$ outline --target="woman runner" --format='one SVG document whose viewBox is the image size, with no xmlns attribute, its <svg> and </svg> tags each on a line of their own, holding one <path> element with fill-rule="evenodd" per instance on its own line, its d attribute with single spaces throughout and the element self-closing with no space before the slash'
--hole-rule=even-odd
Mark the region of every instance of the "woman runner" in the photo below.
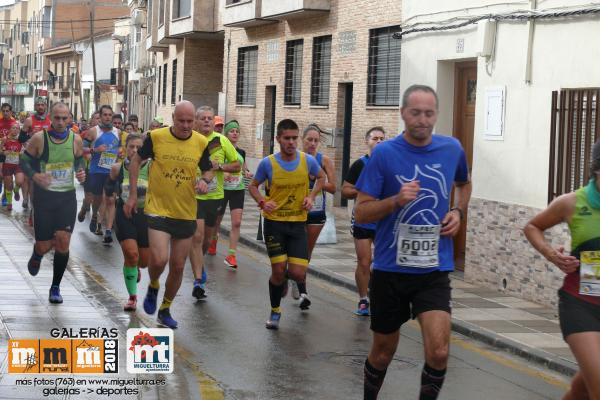
<svg viewBox="0 0 600 400">
<path fill-rule="evenodd" d="M 563 400 L 587 399 L 600 399 L 600 277 L 597 272 L 600 261 L 600 178 L 600 141 L 596 141 L 592 150 L 591 178 L 588 185 L 573 192 L 562 195 L 552 201 L 548 207 L 533 218 L 524 229 L 524 233 L 534 248 L 566 274 L 563 285 L 559 291 L 559 319 L 563 337 L 568 344 L 578 363 L 580 370 L 573 379 L 570 390 L 564 395 Z M 563 222 L 568 224 L 572 242 L 570 255 L 565 254 L 564 247 L 553 248 L 545 238 L 544 231 Z"/>
<path fill-rule="evenodd" d="M 147 219 L 144 213 L 144 207 L 150 161 L 142 163 L 138 179 L 137 190 L 137 212 L 132 214 L 132 218 L 128 219 L 122 210 L 129 197 L 129 175 L 127 167 L 130 159 L 143 144 L 142 134 L 132 133 L 126 138 L 126 159 L 121 163 L 117 163 L 112 166 L 107 187 L 107 192 L 117 192 L 118 196 L 116 208 L 116 237 L 120 244 L 124 257 L 124 263 L 123 272 L 129 298 L 124 307 L 124 311 L 135 311 L 137 304 L 137 284 L 140 279 L 139 268 L 145 268 L 148 264 L 150 252 L 149 247 Z"/>
<path fill-rule="evenodd" d="M 19 142 L 18 138 L 20 131 L 20 126 L 16 121 L 11 127 L 7 137 L 4 140 L 2 144 L 2 154 L 4 154 L 6 158 L 2 166 L 2 174 L 4 182 L 5 194 L 7 201 L 6 210 L 11 212 L 12 208 L 13 190 L 14 192 L 14 198 L 16 201 L 20 201 L 19 189 L 23 186 L 24 180 L 24 175 L 19 166 L 19 158 L 23 145 Z M 15 185 L 13 185 L 13 175 L 15 179 Z"/>
</svg>

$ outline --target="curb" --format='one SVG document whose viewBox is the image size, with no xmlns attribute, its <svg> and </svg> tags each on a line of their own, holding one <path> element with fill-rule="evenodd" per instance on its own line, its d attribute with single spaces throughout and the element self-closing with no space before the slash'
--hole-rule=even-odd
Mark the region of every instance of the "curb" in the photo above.
<svg viewBox="0 0 600 400">
<path fill-rule="evenodd" d="M 562 359 L 559 357 L 531 347 L 527 346 L 484 329 L 468 322 L 452 319 L 451 327 L 452 331 L 489 345 L 497 349 L 503 350 L 529 361 L 533 362 L 556 372 L 569 376 L 574 376 L 579 370 L 577 365 Z M 357 291 L 355 283 L 347 279 L 336 276 L 332 273 L 318 270 L 313 267 L 308 269 L 309 275 L 317 277 L 330 283 L 353 291 Z M 267 253 L 263 243 L 249 238 L 241 234 L 238 242 L 257 251 Z M 220 233 L 229 236 L 230 230 L 221 224 Z"/>
</svg>

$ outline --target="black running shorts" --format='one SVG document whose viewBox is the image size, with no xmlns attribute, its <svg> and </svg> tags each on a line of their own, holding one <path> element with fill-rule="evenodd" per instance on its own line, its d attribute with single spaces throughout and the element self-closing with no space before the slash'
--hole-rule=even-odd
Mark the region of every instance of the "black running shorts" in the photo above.
<svg viewBox="0 0 600 400">
<path fill-rule="evenodd" d="M 125 215 L 123 209 L 123 204 L 121 200 L 118 200 L 116 208 L 115 220 L 116 224 L 116 236 L 118 241 L 121 242 L 125 240 L 132 239 L 136 241 L 139 248 L 149 248 L 147 216 L 144 214 L 144 210 L 140 208 L 133 214 L 131 219 L 128 219 Z"/>
<path fill-rule="evenodd" d="M 295 265 L 308 266 L 308 246 L 306 226 L 306 222 L 295 222 L 275 221 L 264 218 L 263 232 L 268 255 L 272 264 L 288 261 L 287 262 Z"/>
<path fill-rule="evenodd" d="M 390 334 L 400 329 L 401 325 L 410 319 L 415 318 L 421 313 L 428 311 L 438 310 L 451 313 L 451 290 L 448 272 L 437 271 L 425 274 L 412 274 L 389 272 L 377 270 L 373 270 L 370 282 L 371 320 L 371 330 L 383 334 Z"/>
<path fill-rule="evenodd" d="M 309 212 L 307 216 L 307 220 L 306 224 L 309 225 L 324 225 L 326 222 L 326 213 L 324 211 L 312 213 Z"/>
<path fill-rule="evenodd" d="M 362 240 L 363 239 L 369 239 L 374 240 L 375 236 L 375 230 L 364 228 L 363 227 L 351 226 L 351 232 L 352 236 L 356 239 Z"/>
<path fill-rule="evenodd" d="M 223 199 L 211 199 L 207 200 L 197 200 L 197 220 L 204 220 L 205 226 L 214 227 L 216 224 L 217 217 L 219 214 L 221 207 L 223 207 Z"/>
<path fill-rule="evenodd" d="M 237 209 L 243 209 L 244 207 L 245 194 L 245 190 L 224 190 L 224 198 L 219 213 L 220 217 L 224 215 L 226 211 L 227 204 L 229 204 L 230 211 Z"/>
<path fill-rule="evenodd" d="M 161 231 L 169 234 L 174 239 L 187 239 L 192 237 L 195 233 L 197 224 L 195 220 L 184 220 L 165 217 L 147 215 L 147 220 L 148 228 L 151 229 Z"/>
<path fill-rule="evenodd" d="M 86 183 L 84 186 L 84 190 L 91 193 L 96 196 L 102 196 L 104 192 L 104 187 L 105 183 L 109 176 L 108 172 L 105 174 L 97 173 L 91 173 L 86 178 Z"/>
<path fill-rule="evenodd" d="M 575 333 L 590 332 L 600 332 L 600 305 L 590 303 L 568 293 L 561 289 L 558 291 L 559 299 L 559 321 L 564 340 L 570 335 Z"/>
<path fill-rule="evenodd" d="M 36 241 L 48 241 L 53 239 L 55 232 L 60 231 L 72 232 L 74 228 L 77 210 L 76 190 L 65 192 L 55 192 L 42 189 L 36 184 L 34 184 L 33 202 L 34 214 L 34 233 Z"/>
</svg>

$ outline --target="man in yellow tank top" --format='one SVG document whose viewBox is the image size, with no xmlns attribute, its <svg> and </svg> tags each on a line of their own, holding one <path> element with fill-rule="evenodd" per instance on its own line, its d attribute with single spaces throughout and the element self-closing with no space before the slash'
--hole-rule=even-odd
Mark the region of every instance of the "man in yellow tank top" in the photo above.
<svg viewBox="0 0 600 400">
<path fill-rule="evenodd" d="M 300 284 L 305 282 L 308 259 L 308 248 L 306 226 L 307 213 L 312 207 L 315 197 L 321 190 L 325 180 L 325 174 L 313 156 L 297 151 L 299 130 L 298 126 L 293 120 L 285 119 L 278 123 L 276 139 L 282 151 L 261 160 L 254 177 L 249 187 L 249 192 L 258 204 L 264 218 L 264 234 L 267 251 L 271 262 L 272 272 L 269 282 L 269 293 L 271 305 L 271 313 L 266 325 L 267 329 L 278 329 L 281 313 L 280 306 L 281 300 L 287 292 L 287 276 Z M 268 194 L 264 197 L 258 189 L 263 182 L 268 189 Z M 309 192 L 309 179 L 312 176 L 317 178 L 313 190 Z"/>
<path fill-rule="evenodd" d="M 169 272 L 166 280 L 164 297 L 158 312 L 159 323 L 173 329 L 177 327 L 177 321 L 171 317 L 170 306 L 178 291 L 182 281 L 184 266 L 192 244 L 192 237 L 196 229 L 196 192 L 206 193 L 213 174 L 205 137 L 192 129 L 195 115 L 194 105 L 189 100 L 177 103 L 173 116 L 173 126 L 154 130 L 146 138 L 143 145 L 131 159 L 129 167 L 130 189 L 130 196 L 123 208 L 124 214 L 128 219 L 137 209 L 137 183 L 141 161 L 149 158 L 153 159 L 148 178 L 148 185 L 144 210 L 148 218 L 148 232 L 151 254 L 148 268 L 151 281 L 143 304 L 145 312 L 152 315 L 156 310 L 160 276 L 169 261 Z M 198 166 L 203 172 L 201 179 L 195 180 Z"/>
</svg>

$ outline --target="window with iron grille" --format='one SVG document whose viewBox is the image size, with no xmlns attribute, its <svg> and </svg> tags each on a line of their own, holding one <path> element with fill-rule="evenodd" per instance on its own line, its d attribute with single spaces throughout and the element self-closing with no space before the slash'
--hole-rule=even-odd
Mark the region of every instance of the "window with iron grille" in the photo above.
<svg viewBox="0 0 600 400">
<path fill-rule="evenodd" d="M 164 106 L 166 103 L 167 84 L 167 80 L 168 64 L 166 63 L 164 63 L 163 68 L 163 81 L 162 86 L 163 84 L 162 90 L 163 88 L 162 95 L 162 100 Z"/>
<path fill-rule="evenodd" d="M 161 76 L 162 68 L 160 65 L 158 68 L 158 83 L 157 85 L 158 89 L 157 98 L 158 96 L 157 103 L 158 104 L 160 104 L 161 92 Z"/>
<path fill-rule="evenodd" d="M 401 57 L 401 39 L 393 39 L 393 34 L 400 31 L 400 26 L 393 26 L 383 28 L 370 30 L 368 74 L 367 101 L 367 106 L 398 106 L 400 102 L 400 79 Z"/>
<path fill-rule="evenodd" d="M 287 41 L 286 52 L 285 77 L 284 98 L 284 105 L 300 105 L 301 101 L 302 66 L 303 46 L 303 39 Z"/>
<path fill-rule="evenodd" d="M 311 78 L 311 105 L 322 106 L 329 106 L 329 101 L 331 62 L 331 50 L 332 36 L 314 37 L 313 44 L 312 77 Z"/>
<path fill-rule="evenodd" d="M 171 104 L 175 105 L 176 101 L 177 83 L 177 59 L 174 59 L 172 63 L 172 77 Z"/>
<path fill-rule="evenodd" d="M 591 88 L 587 89 L 566 89 L 552 92 L 551 132 L 550 145 L 549 169 L 548 202 L 552 201 L 555 197 L 574 191 L 587 183 L 592 173 L 591 168 L 592 145 L 600 138 L 600 88 Z"/>
<path fill-rule="evenodd" d="M 237 82 L 236 93 L 236 104 L 243 105 L 256 105 L 256 99 L 257 68 L 258 46 L 238 48 Z"/>
</svg>

